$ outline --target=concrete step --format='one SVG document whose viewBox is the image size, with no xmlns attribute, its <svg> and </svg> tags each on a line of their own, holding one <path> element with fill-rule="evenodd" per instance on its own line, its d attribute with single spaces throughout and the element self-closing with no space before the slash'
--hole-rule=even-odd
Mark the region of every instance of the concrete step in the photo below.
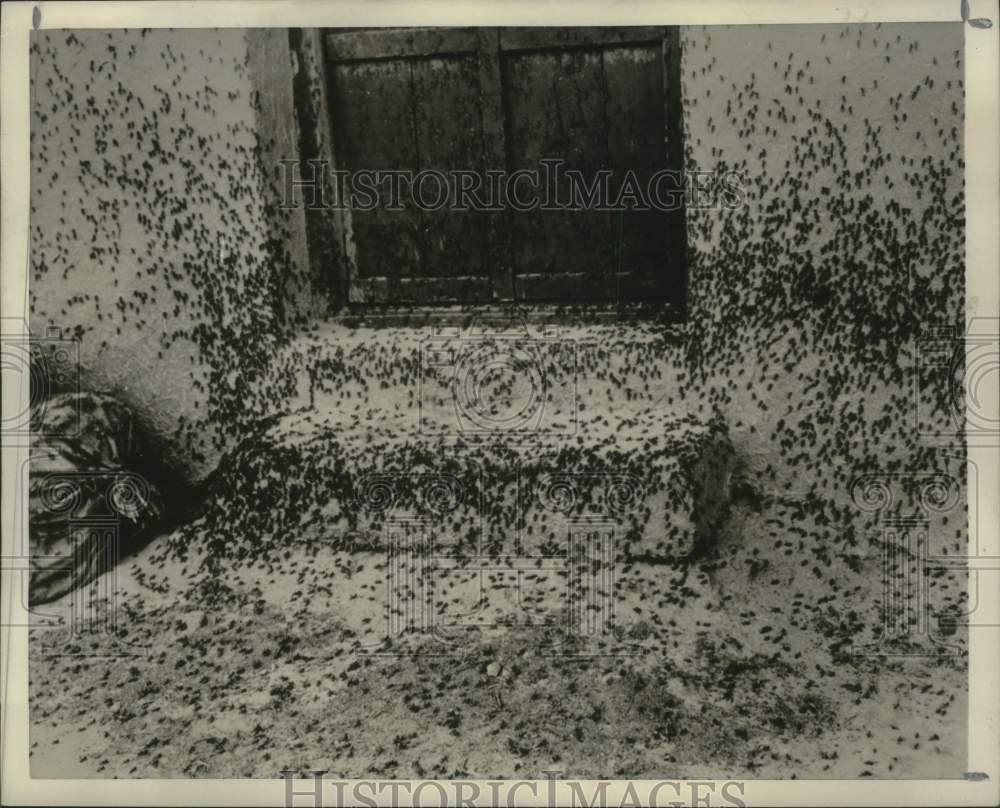
<svg viewBox="0 0 1000 808">
<path fill-rule="evenodd" d="M 192 530 L 211 544 L 210 556 L 254 560 L 277 558 L 290 544 L 317 543 L 344 556 L 339 564 L 354 568 L 349 584 L 338 574 L 338 586 L 358 587 L 356 606 L 387 643 L 413 633 L 447 644 L 446 635 L 474 628 L 520 625 L 612 640 L 627 632 L 623 618 L 656 623 L 694 592 L 687 584 L 689 562 L 710 548 L 727 506 L 733 453 L 723 421 L 698 415 L 696 403 L 685 401 L 678 346 L 661 332 L 594 327 L 576 330 L 360 329 L 329 327 L 298 340 L 277 362 L 291 395 L 267 425 L 228 455 L 214 480 L 208 511 Z"/>
<path fill-rule="evenodd" d="M 372 652 L 398 649 L 401 640 L 415 634 L 421 648 L 445 654 L 470 630 L 526 628 L 551 630 L 566 643 L 596 637 L 602 653 L 619 652 L 692 598 L 711 596 L 703 582 L 692 587 L 690 561 L 708 548 L 726 511 L 732 454 L 722 424 L 651 411 L 645 420 L 621 419 L 619 432 L 645 436 L 628 440 L 591 435 L 585 428 L 569 442 L 510 443 L 486 437 L 455 442 L 402 435 L 388 442 L 357 431 L 344 433 L 312 412 L 286 417 L 230 455 L 216 484 L 208 512 L 182 540 L 208 541 L 210 557 L 255 560 L 281 557 L 293 544 L 320 544 L 339 555 L 330 585 L 351 590 L 351 620 L 362 619 Z"/>
<path fill-rule="evenodd" d="M 686 557 L 708 542 L 725 507 L 732 456 L 723 424 L 652 410 L 643 417 L 609 418 L 592 432 L 585 422 L 572 437 L 529 440 L 475 435 L 455 440 L 440 437 L 344 430 L 340 421 L 312 411 L 285 417 L 227 457 L 214 488 L 213 509 L 243 524 L 242 534 L 275 541 L 272 519 L 289 530 L 314 530 L 370 543 L 396 522 L 411 524 L 433 537 L 438 550 L 454 555 L 550 555 L 563 550 L 568 531 L 582 525 L 613 525 L 620 551 L 627 557 L 644 557 L 666 562 Z"/>
</svg>

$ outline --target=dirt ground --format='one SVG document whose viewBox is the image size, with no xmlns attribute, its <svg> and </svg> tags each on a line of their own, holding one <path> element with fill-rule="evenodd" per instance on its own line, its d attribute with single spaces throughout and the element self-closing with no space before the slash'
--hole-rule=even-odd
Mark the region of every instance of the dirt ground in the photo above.
<svg viewBox="0 0 1000 808">
<path fill-rule="evenodd" d="M 967 673 L 961 639 L 953 656 L 851 657 L 850 642 L 860 639 L 841 604 L 824 585 L 807 587 L 799 560 L 774 554 L 762 565 L 758 549 L 782 519 L 780 504 L 760 508 L 738 507 L 729 519 L 718 560 L 699 572 L 699 595 L 630 645 L 631 656 L 590 648 L 581 642 L 556 644 L 547 630 L 480 630 L 445 649 L 419 642 L 387 656 L 365 652 L 365 626 L 343 618 L 369 588 L 351 571 L 352 560 L 333 546 L 303 540 L 263 566 L 222 569 L 215 580 L 199 573 L 196 551 L 183 562 L 167 558 L 159 541 L 117 569 L 116 642 L 101 634 L 73 637 L 68 627 L 34 629 L 31 643 L 32 777 L 277 777 L 283 768 L 320 769 L 342 777 L 543 778 L 545 771 L 561 770 L 563 777 L 701 778 L 959 778 L 965 770 Z M 70 618 L 69 599 L 39 609 Z"/>
</svg>

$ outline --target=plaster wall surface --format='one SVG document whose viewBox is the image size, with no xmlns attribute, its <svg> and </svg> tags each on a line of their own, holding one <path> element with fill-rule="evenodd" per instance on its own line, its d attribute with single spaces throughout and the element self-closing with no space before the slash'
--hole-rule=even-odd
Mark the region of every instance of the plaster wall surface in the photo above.
<svg viewBox="0 0 1000 808">
<path fill-rule="evenodd" d="M 129 404 L 163 440 L 168 459 L 185 475 L 199 476 L 212 467 L 225 440 L 226 425 L 237 422 L 254 389 L 251 379 L 291 320 L 288 305 L 302 247 L 275 214 L 277 200 L 269 185 L 276 167 L 274 148 L 286 152 L 294 145 L 286 32 L 189 29 L 113 31 L 39 31 L 32 36 L 30 324 L 36 337 L 53 327 L 81 342 L 83 387 L 109 392 Z M 261 70 L 271 71 L 261 103 Z M 276 131 L 270 122 L 284 113 L 284 126 Z"/>
<path fill-rule="evenodd" d="M 919 451 L 913 372 L 921 338 L 933 325 L 961 323 L 964 305 L 964 259 L 962 26 L 948 24 L 691 27 L 683 32 L 683 89 L 687 168 L 699 171 L 740 171 L 746 202 L 734 210 L 689 208 L 690 278 L 689 361 L 705 383 L 705 395 L 726 413 L 734 439 L 751 458 L 785 466 L 788 485 L 816 480 L 793 473 L 796 468 L 827 463 L 887 469 L 897 455 Z M 923 390 L 931 400 L 939 391 Z"/>
<path fill-rule="evenodd" d="M 677 401 L 725 414 L 738 449 L 760 468 L 782 466 L 790 485 L 804 453 L 850 466 L 912 444 L 910 378 L 916 340 L 929 323 L 958 321 L 964 294 L 962 207 L 962 30 L 959 24 L 772 26 L 693 27 L 682 30 L 684 126 L 688 169 L 739 171 L 744 175 L 745 203 L 734 210 L 689 208 L 690 312 L 684 344 L 662 341 L 661 355 L 645 357 L 678 380 Z M 310 294 L 299 232 L 276 216 L 275 157 L 296 153 L 285 32 L 188 31 L 38 32 L 33 47 L 31 322 L 34 334 L 53 324 L 81 337 L 85 385 L 122 397 L 162 436 L 178 468 L 201 477 L 254 420 L 298 407 L 312 344 L 294 314 L 294 301 Z M 397 366 L 410 361 L 417 332 L 390 329 L 371 337 L 372 345 L 398 354 Z M 609 372 L 629 370 L 627 353 L 607 359 Z M 623 383 L 606 406 L 633 404 Z M 337 389 L 337 372 L 319 369 L 328 389 Z M 325 339 L 342 340 L 342 329 L 331 328 Z M 629 327 L 622 325 L 617 342 L 628 343 Z"/>
</svg>

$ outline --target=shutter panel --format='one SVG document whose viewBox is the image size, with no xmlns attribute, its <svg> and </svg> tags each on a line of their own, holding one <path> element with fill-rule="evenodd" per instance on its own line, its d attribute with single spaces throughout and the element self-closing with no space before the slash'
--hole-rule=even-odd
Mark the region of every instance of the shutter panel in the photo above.
<svg viewBox="0 0 1000 808">
<path fill-rule="evenodd" d="M 340 30 L 324 37 L 330 72 L 334 142 L 339 168 L 347 170 L 475 171 L 484 177 L 488 169 L 541 171 L 544 158 L 562 160 L 562 178 L 547 192 L 564 205 L 570 201 L 571 184 L 564 171 L 577 169 L 588 186 L 606 169 L 612 202 L 630 169 L 644 192 L 651 174 L 663 168 L 680 169 L 679 66 L 676 29 L 648 28 L 457 28 Z M 350 303 L 470 303 L 512 299 L 525 302 L 583 302 L 665 301 L 682 307 L 684 294 L 684 211 L 588 210 L 483 211 L 419 210 L 408 193 L 400 210 L 378 208 L 351 211 L 347 271 Z M 434 198 L 437 182 L 426 182 L 427 198 Z M 525 185 L 521 197 L 533 196 Z"/>
<path fill-rule="evenodd" d="M 422 171 L 484 170 L 479 53 L 480 38 L 477 29 L 370 30 L 331 34 L 325 38 L 331 69 L 335 147 L 340 168 L 351 172 L 404 170 L 416 174 Z M 382 203 L 371 210 L 351 210 L 354 264 L 349 269 L 348 295 L 351 303 L 486 301 L 493 299 L 492 269 L 488 260 L 488 214 L 478 211 L 420 210 L 405 189 L 400 210 L 387 209 L 388 182 L 381 184 Z M 425 199 L 433 204 L 442 189 L 432 176 L 421 184 Z"/>
<path fill-rule="evenodd" d="M 502 29 L 500 41 L 508 124 L 509 169 L 537 167 L 542 158 L 563 158 L 566 169 L 580 171 L 583 183 L 588 186 L 602 169 L 612 173 L 608 185 L 612 204 L 630 170 L 644 193 L 652 173 L 670 166 L 668 131 L 666 40 L 668 28 L 564 29 Z M 513 216 L 515 284 L 517 300 L 563 302 L 621 302 L 641 300 L 676 300 L 683 292 L 682 284 L 672 282 L 681 262 L 670 262 L 669 252 L 684 246 L 674 242 L 668 220 L 683 213 L 630 210 L 553 210 Z M 570 199 L 571 183 L 564 175 L 549 192 L 562 201 Z"/>
</svg>

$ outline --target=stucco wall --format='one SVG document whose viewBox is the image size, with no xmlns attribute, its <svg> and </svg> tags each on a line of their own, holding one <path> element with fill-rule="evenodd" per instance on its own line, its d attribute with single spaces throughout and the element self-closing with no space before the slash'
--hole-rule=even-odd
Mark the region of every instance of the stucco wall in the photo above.
<svg viewBox="0 0 1000 808">
<path fill-rule="evenodd" d="M 964 259 L 962 26 L 953 24 L 692 27 L 683 32 L 684 119 L 688 168 L 743 172 L 746 201 L 736 210 L 688 210 L 691 294 L 689 358 L 707 398 L 724 411 L 739 445 L 762 469 L 768 462 L 783 470 L 781 485 L 809 490 L 830 482 L 841 490 L 857 468 L 903 471 L 931 461 L 918 434 L 912 370 L 920 337 L 935 323 L 961 324 L 964 302 Z M 948 419 L 937 390 L 928 388 L 923 409 L 938 407 L 935 418 Z"/>
<path fill-rule="evenodd" d="M 960 322 L 964 295 L 961 25 L 956 24 L 888 26 L 747 26 L 686 28 L 682 31 L 685 155 L 692 170 L 742 170 L 748 197 L 738 210 L 689 210 L 690 292 L 687 385 L 707 408 L 724 412 L 738 447 L 761 471 L 771 465 L 782 475 L 776 486 L 814 486 L 816 478 L 798 473 L 803 465 L 832 467 L 839 489 L 854 467 L 921 463 L 910 377 L 916 339 L 931 323 Z M 278 157 L 295 156 L 297 133 L 292 112 L 292 70 L 286 31 L 38 32 L 33 43 L 31 314 L 35 334 L 54 324 L 81 335 L 87 385 L 114 393 L 137 408 L 168 441 L 176 463 L 197 477 L 213 466 L 223 445 L 257 417 L 282 410 L 303 359 L 271 361 L 301 328 L 312 287 L 303 243 L 304 213 L 279 211 L 273 185 Z"/>
<path fill-rule="evenodd" d="M 278 209 L 271 189 L 278 156 L 294 156 L 295 127 L 291 103 L 291 65 L 285 31 L 197 30 L 39 31 L 32 39 L 32 148 L 30 318 L 34 335 L 54 326 L 81 339 L 84 387 L 107 391 L 129 403 L 165 441 L 168 458 L 187 474 L 198 477 L 213 465 L 227 436 L 254 407 L 254 378 L 274 350 L 293 330 L 305 260 L 299 220 Z"/>
</svg>

